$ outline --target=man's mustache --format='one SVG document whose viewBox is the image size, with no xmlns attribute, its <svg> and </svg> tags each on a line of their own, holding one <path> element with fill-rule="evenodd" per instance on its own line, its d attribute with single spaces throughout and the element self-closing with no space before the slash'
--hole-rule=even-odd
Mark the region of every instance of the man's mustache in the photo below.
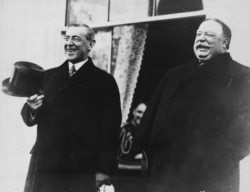
<svg viewBox="0 0 250 192">
<path fill-rule="evenodd" d="M 208 45 L 203 44 L 199 43 L 197 46 L 196 44 L 196 48 L 210 48 L 210 46 Z"/>
</svg>

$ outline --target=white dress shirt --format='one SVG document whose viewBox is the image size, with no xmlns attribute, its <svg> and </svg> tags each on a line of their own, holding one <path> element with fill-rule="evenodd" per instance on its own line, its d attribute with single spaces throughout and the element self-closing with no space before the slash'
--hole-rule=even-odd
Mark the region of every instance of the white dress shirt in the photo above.
<svg viewBox="0 0 250 192">
<path fill-rule="evenodd" d="M 72 62 L 68 61 L 68 65 L 69 69 L 71 69 L 73 64 L 76 70 L 77 71 L 89 60 L 87 59 L 85 60 L 74 64 Z"/>
</svg>

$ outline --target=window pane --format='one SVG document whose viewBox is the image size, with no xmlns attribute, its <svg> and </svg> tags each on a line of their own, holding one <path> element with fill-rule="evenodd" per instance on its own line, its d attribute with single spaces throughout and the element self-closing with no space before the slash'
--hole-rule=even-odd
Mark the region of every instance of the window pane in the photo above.
<svg viewBox="0 0 250 192">
<path fill-rule="evenodd" d="M 184 12 L 201 10 L 203 9 L 203 5 L 202 0 L 156 0 L 156 15 L 162 15 L 167 14 Z"/>
<path fill-rule="evenodd" d="M 85 23 L 89 24 L 107 22 L 108 20 L 108 1 L 110 0 L 68 0 L 67 3 L 67 8 L 66 25 L 72 24 L 73 23 L 80 24 Z"/>
<path fill-rule="evenodd" d="M 144 18 L 150 16 L 152 11 L 153 0 L 111 0 L 110 3 L 110 21 L 121 21 L 125 20 L 132 19 Z"/>
</svg>

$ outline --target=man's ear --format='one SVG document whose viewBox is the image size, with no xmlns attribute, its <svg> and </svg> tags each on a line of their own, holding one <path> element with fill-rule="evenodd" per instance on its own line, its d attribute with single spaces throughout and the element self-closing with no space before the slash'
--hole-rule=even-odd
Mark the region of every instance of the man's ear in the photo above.
<svg viewBox="0 0 250 192">
<path fill-rule="evenodd" d="M 226 37 L 223 41 L 223 48 L 226 52 L 228 49 L 229 39 L 227 38 Z"/>
<path fill-rule="evenodd" d="M 91 51 L 94 46 L 96 42 L 95 40 L 91 40 L 89 43 L 89 47 L 88 50 Z"/>
</svg>

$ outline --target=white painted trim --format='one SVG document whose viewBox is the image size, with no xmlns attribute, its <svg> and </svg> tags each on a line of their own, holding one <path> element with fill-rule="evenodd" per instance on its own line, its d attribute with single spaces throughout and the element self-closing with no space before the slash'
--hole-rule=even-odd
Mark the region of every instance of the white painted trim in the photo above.
<svg viewBox="0 0 250 192">
<path fill-rule="evenodd" d="M 166 14 L 168 15 L 155 16 L 143 18 L 137 19 L 133 19 L 120 21 L 114 22 L 110 22 L 95 24 L 91 25 L 92 28 L 95 29 L 107 28 L 112 27 L 124 25 L 134 24 L 143 23 L 147 23 L 159 21 L 163 21 L 170 20 L 179 19 L 196 17 L 205 16 L 206 14 L 204 10 L 200 10 L 202 11 L 195 11 L 180 13 Z M 67 29 L 63 28 L 62 31 L 63 32 Z"/>
</svg>

